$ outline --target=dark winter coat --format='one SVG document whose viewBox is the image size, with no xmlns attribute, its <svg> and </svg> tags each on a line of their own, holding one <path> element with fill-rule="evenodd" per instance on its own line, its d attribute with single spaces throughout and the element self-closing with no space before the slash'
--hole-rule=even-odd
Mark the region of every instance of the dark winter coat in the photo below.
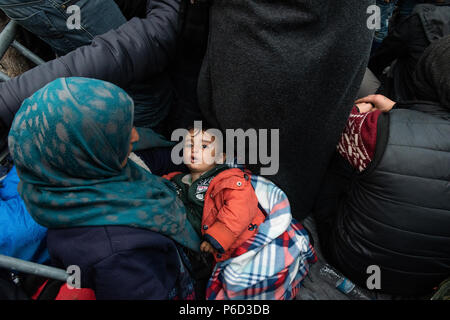
<svg viewBox="0 0 450 320">
<path fill-rule="evenodd" d="M 176 246 L 172 240 L 160 234 L 148 230 L 118 226 L 107 226 L 103 227 L 86 227 L 62 229 L 51 229 L 48 233 L 48 247 L 53 265 L 65 269 L 72 265 L 80 266 L 81 275 L 81 287 L 93 289 L 97 299 L 102 300 L 142 300 L 155 299 L 159 300 L 173 298 L 172 294 L 179 285 L 180 275 L 180 260 Z"/>
<path fill-rule="evenodd" d="M 309 214 L 321 181 L 352 107 L 367 65 L 373 34 L 367 26 L 368 7 L 376 2 L 368 0 L 334 1 L 320 0 L 316 1 L 298 0 L 294 1 L 278 0 L 214 0 L 211 5 L 209 42 L 199 82 L 198 99 L 204 115 L 211 126 L 223 129 L 280 129 L 280 169 L 275 176 L 269 177 L 287 193 L 295 218 L 303 218 Z M 259 174 L 259 170 L 252 168 L 252 172 Z"/>
<path fill-rule="evenodd" d="M 146 19 L 134 18 L 117 29 L 94 38 L 91 45 L 81 47 L 65 56 L 51 61 L 32 69 L 16 78 L 0 84 L 0 119 L 6 127 L 10 126 L 15 114 L 24 100 L 50 82 L 58 78 L 78 76 L 103 80 L 113 83 L 122 88 L 126 88 L 133 83 L 138 83 L 165 70 L 176 51 L 176 40 L 178 32 L 178 15 L 181 0 L 154 0 L 149 2 Z"/>
<path fill-rule="evenodd" d="M 318 225 L 319 237 L 325 257 L 351 280 L 364 287 L 369 276 L 366 269 L 372 265 L 379 266 L 381 271 L 380 283 L 382 292 L 405 296 L 419 296 L 429 294 L 441 282 L 450 276 L 450 112 L 441 106 L 426 102 L 417 102 L 406 104 L 397 104 L 396 108 L 387 114 L 382 114 L 378 120 L 377 143 L 374 159 L 366 170 L 357 174 L 344 159 L 338 155 L 328 170 L 314 213 Z"/>
<path fill-rule="evenodd" d="M 449 34 L 450 34 L 450 1 L 445 4 L 423 4 L 416 6 L 413 13 L 408 17 L 397 25 L 385 39 L 370 60 L 369 65 L 369 69 L 378 77 L 382 79 L 383 85 L 381 93 L 395 101 L 416 100 L 415 87 L 413 83 L 413 75 L 417 64 L 425 49 L 433 42 Z M 391 64 L 391 69 L 388 76 L 383 76 L 383 70 Z"/>
</svg>

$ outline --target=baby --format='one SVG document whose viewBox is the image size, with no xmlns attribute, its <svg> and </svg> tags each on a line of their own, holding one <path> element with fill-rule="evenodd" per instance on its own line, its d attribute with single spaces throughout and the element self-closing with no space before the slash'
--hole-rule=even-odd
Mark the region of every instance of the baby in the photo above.
<svg viewBox="0 0 450 320">
<path fill-rule="evenodd" d="M 230 258 L 235 250 L 256 233 L 259 225 L 264 221 L 265 217 L 258 206 L 258 200 L 251 183 L 249 174 L 240 169 L 232 168 L 224 164 L 225 154 L 219 152 L 217 140 L 207 131 L 195 129 L 190 130 L 184 140 L 183 156 L 184 162 L 191 173 L 184 174 L 175 172 L 165 176 L 176 185 L 178 194 L 185 205 L 188 219 L 203 240 L 200 247 L 201 251 L 213 254 L 216 261 L 222 261 Z"/>
</svg>

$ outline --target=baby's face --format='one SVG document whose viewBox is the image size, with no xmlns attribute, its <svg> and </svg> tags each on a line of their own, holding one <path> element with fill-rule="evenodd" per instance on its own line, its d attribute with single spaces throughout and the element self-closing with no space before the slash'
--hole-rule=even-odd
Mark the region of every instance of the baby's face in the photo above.
<svg viewBox="0 0 450 320">
<path fill-rule="evenodd" d="M 183 153 L 184 162 L 191 172 L 199 172 L 203 173 L 215 167 L 216 165 L 216 140 L 213 136 L 206 132 L 197 129 L 193 129 L 189 131 L 189 134 L 185 138 L 185 142 L 184 146 Z"/>
</svg>

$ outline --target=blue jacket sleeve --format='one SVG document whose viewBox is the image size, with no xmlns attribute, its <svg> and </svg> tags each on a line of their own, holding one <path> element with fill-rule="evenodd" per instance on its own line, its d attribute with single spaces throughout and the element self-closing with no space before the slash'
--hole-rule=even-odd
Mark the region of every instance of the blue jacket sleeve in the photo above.
<svg viewBox="0 0 450 320">
<path fill-rule="evenodd" d="M 0 184 L 0 254 L 38 263 L 45 263 L 49 261 L 49 255 L 46 246 L 46 239 L 47 229 L 37 224 L 32 218 L 28 212 L 17 190 L 19 179 L 15 167 L 14 167 Z"/>
<path fill-rule="evenodd" d="M 74 51 L 60 58 L 50 61 L 6 82 L 0 84 L 0 118 L 6 126 L 10 127 L 15 114 L 20 107 L 23 101 L 48 83 L 58 78 L 76 76 L 94 78 L 111 82 L 123 88 L 127 87 L 131 82 L 138 82 L 150 75 L 162 72 L 167 66 L 170 59 L 175 52 L 178 23 L 178 14 L 181 0 L 153 0 L 148 3 L 147 15 L 145 19 L 134 18 L 115 30 L 110 31 L 103 35 L 96 37 L 90 45 L 81 47 Z"/>
</svg>

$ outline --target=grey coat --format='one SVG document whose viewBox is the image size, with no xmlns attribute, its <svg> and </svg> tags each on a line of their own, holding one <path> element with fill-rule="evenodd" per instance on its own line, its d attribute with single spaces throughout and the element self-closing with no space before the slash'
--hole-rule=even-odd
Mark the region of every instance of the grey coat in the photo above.
<svg viewBox="0 0 450 320">
<path fill-rule="evenodd" d="M 280 129 L 280 167 L 278 173 L 270 178 L 286 191 L 296 217 L 303 218 L 309 214 L 322 178 L 347 120 L 367 65 L 373 34 L 367 26 L 369 4 L 373 5 L 375 0 L 349 0 L 343 1 L 321 0 L 214 0 L 210 12 L 210 26 L 209 43 L 199 83 L 198 97 L 203 113 L 212 126 L 218 126 L 224 129 Z"/>
</svg>

